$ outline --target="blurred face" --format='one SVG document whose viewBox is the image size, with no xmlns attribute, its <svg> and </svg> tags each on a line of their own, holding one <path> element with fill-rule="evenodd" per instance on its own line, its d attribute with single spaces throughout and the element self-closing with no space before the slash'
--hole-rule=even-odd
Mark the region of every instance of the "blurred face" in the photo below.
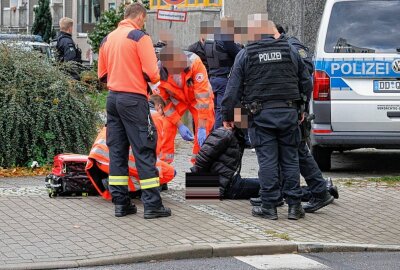
<svg viewBox="0 0 400 270">
<path fill-rule="evenodd" d="M 184 70 L 188 65 L 186 56 L 181 49 L 177 48 L 169 48 L 169 49 L 161 51 L 160 58 L 161 61 L 163 66 L 167 69 L 170 74 L 178 74 L 184 71 Z"/>
</svg>

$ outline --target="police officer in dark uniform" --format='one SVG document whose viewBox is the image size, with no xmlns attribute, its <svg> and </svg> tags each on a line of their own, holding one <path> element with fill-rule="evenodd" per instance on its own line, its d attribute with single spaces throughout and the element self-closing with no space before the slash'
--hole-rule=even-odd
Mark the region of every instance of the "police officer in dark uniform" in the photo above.
<svg viewBox="0 0 400 270">
<path fill-rule="evenodd" d="M 237 55 L 222 103 L 222 114 L 225 128 L 233 128 L 234 106 L 240 100 L 250 112 L 249 129 L 251 141 L 256 150 L 259 166 L 259 175 L 261 191 L 262 206 L 255 206 L 252 211 L 252 215 L 274 220 L 278 218 L 276 206 L 281 198 L 279 167 L 281 168 L 284 184 L 282 191 L 289 205 L 288 218 L 296 220 L 305 216 L 301 203 L 302 192 L 300 186 L 300 177 L 298 157 L 298 148 L 300 141 L 300 133 L 297 125 L 302 118 L 300 110 L 301 104 L 301 94 L 309 97 L 312 90 L 311 76 L 296 49 L 283 39 L 274 39 L 274 24 L 267 19 L 267 15 L 253 15 L 248 24 L 248 36 L 250 41 L 246 48 Z"/>
<path fill-rule="evenodd" d="M 56 47 L 58 55 L 57 56 L 57 60 L 61 62 L 65 62 L 74 61 L 78 63 L 82 63 L 81 51 L 76 45 L 72 38 L 73 20 L 69 18 L 65 17 L 60 19 L 59 26 L 60 24 L 60 32 L 56 39 Z"/>
<path fill-rule="evenodd" d="M 221 102 L 224 95 L 228 80 L 228 76 L 233 65 L 236 56 L 242 48 L 234 42 L 234 20 L 230 18 L 225 18 L 221 20 L 221 27 L 216 29 L 214 33 L 214 40 L 206 40 L 205 43 L 204 48 L 207 59 L 207 63 L 209 68 L 208 72 L 214 95 L 215 121 L 214 128 L 216 129 L 222 126 L 221 109 Z"/>
<path fill-rule="evenodd" d="M 299 158 L 300 172 L 310 189 L 313 196 L 311 200 L 303 206 L 304 210 L 309 213 L 315 212 L 319 209 L 328 205 L 334 201 L 334 197 L 329 192 L 327 188 L 327 181 L 323 178 L 322 173 L 312 155 L 306 141 L 310 134 L 311 126 L 309 122 L 312 120 L 305 119 L 300 125 L 302 136 L 299 148 Z M 299 54 L 311 75 L 314 71 L 314 67 L 311 54 L 308 47 L 303 44 L 295 37 L 287 35 L 285 30 L 281 25 L 277 25 L 274 30 L 279 39 L 287 40 L 291 45 L 297 49 Z M 309 104 L 307 103 L 305 107 L 306 115 L 309 115 Z M 306 100 L 310 100 L 309 96 Z"/>
<path fill-rule="evenodd" d="M 81 65 L 82 61 L 82 56 L 81 58 L 82 53 L 80 49 L 76 45 L 72 38 L 73 20 L 66 17 L 62 17 L 59 22 L 60 28 L 60 32 L 56 39 L 52 40 L 51 46 L 55 51 L 55 57 L 58 62 L 71 62 L 77 64 L 71 66 L 70 70 L 67 70 L 71 77 L 77 80 L 80 80 Z"/>
</svg>

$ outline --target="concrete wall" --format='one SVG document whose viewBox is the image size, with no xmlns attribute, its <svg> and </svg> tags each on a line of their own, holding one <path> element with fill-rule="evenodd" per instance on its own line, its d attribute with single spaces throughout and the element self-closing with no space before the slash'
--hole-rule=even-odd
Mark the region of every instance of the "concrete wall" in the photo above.
<svg viewBox="0 0 400 270">
<path fill-rule="evenodd" d="M 268 0 L 268 4 L 267 8 L 270 19 L 282 25 L 288 30 L 288 34 L 295 36 L 307 45 L 313 52 L 315 44 L 322 13 L 325 5 L 326 0 Z"/>
<path fill-rule="evenodd" d="M 156 11 L 150 11 L 148 15 L 146 26 L 146 30 L 152 38 L 154 44 L 159 40 L 159 34 L 160 30 L 166 30 L 174 34 L 176 45 L 182 48 L 187 48 L 191 44 L 198 40 L 200 32 L 199 30 L 200 22 L 210 20 L 218 20 L 220 17 L 220 9 L 189 9 L 187 16 L 187 22 L 175 22 L 171 23 L 166 21 L 156 20 Z"/>
<path fill-rule="evenodd" d="M 234 18 L 243 22 L 247 22 L 247 18 L 249 14 L 261 13 L 265 13 L 267 9 L 267 0 L 253 0 L 249 1 L 229 0 L 224 0 L 224 16 L 229 16 Z"/>
</svg>

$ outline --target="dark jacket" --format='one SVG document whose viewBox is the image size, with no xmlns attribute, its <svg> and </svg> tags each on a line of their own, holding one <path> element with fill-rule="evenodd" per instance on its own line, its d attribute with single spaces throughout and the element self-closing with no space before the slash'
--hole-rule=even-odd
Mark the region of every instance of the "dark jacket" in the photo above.
<svg viewBox="0 0 400 270">
<path fill-rule="evenodd" d="M 58 53 L 57 60 L 61 62 L 76 61 L 74 62 L 82 63 L 82 60 L 81 51 L 75 44 L 72 38 L 71 34 L 64 32 L 61 31 L 56 40 L 57 40 L 56 48 Z"/>
<path fill-rule="evenodd" d="M 198 41 L 192 44 L 188 47 L 188 51 L 189 51 L 198 55 L 205 66 L 208 73 L 209 70 L 207 62 L 207 59 L 205 54 L 204 47 L 203 43 L 200 41 Z"/>
<path fill-rule="evenodd" d="M 240 166 L 245 144 L 244 136 L 241 130 L 235 129 L 234 131 L 225 129 L 222 127 L 213 131 L 208 137 L 197 155 L 194 167 L 190 168 L 192 172 L 207 172 L 220 175 L 220 195 L 223 196 L 232 183 L 233 176 L 238 170 Z"/>
</svg>

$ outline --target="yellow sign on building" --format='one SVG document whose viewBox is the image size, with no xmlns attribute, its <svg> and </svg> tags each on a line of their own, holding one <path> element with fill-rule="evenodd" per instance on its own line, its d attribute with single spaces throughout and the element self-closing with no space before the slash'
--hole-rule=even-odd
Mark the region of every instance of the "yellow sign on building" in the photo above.
<svg viewBox="0 0 400 270">
<path fill-rule="evenodd" d="M 221 7 L 222 5 L 222 0 L 186 0 L 182 3 L 177 5 L 177 7 L 204 7 Z M 167 9 L 171 7 L 171 5 L 167 4 L 166 1 L 160 0 L 150 0 L 150 9 L 158 9 L 167 8 Z"/>
</svg>

